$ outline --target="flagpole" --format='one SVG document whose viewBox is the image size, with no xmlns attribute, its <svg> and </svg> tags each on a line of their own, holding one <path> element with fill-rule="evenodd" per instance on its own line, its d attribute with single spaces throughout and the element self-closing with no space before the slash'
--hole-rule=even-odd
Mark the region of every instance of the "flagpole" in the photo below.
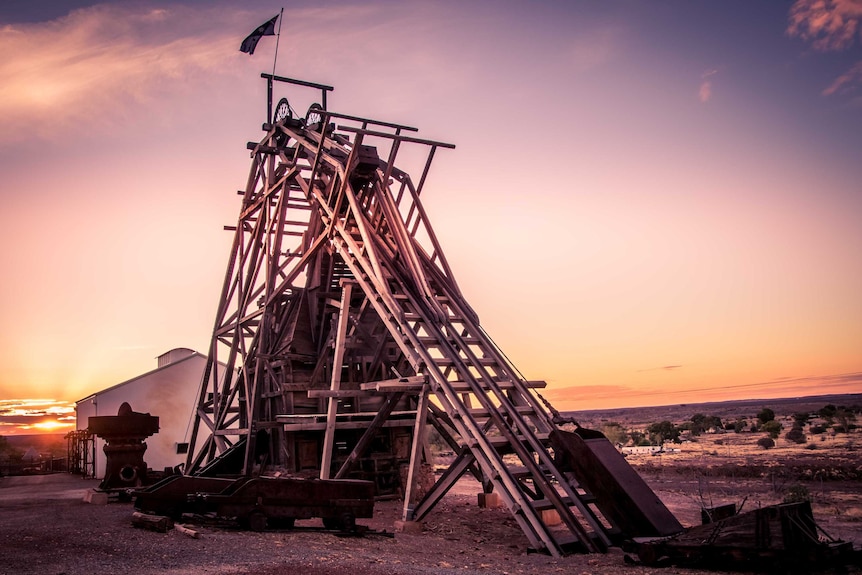
<svg viewBox="0 0 862 575">
<path fill-rule="evenodd" d="M 279 20 L 279 24 L 277 36 L 276 46 L 273 65 L 272 75 L 275 76 L 277 56 L 280 37 L 280 33 L 283 19 L 283 6 L 280 12 Z"/>
</svg>

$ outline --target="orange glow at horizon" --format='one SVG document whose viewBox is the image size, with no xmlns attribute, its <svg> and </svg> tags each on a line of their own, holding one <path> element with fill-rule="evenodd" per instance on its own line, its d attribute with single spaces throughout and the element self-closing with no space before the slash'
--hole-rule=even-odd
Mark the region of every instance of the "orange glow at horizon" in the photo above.
<svg viewBox="0 0 862 575">
<path fill-rule="evenodd" d="M 51 433 L 62 430 L 73 430 L 75 427 L 75 422 L 70 422 L 64 423 L 54 420 L 46 420 L 33 424 L 31 428 L 47 433 Z"/>
</svg>

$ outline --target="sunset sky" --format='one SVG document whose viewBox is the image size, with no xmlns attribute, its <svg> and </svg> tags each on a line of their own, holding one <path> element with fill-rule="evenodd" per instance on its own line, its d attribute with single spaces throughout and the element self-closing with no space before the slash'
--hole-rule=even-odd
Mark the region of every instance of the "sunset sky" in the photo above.
<svg viewBox="0 0 862 575">
<path fill-rule="evenodd" d="M 489 333 L 528 378 L 548 381 L 544 394 L 558 409 L 567 410 L 862 391 L 862 0 L 736 1 L 357 1 L 297 0 L 285 5 L 276 73 L 335 86 L 328 105 L 332 110 L 417 126 L 423 137 L 457 144 L 438 153 L 423 195 L 427 210 L 463 291 Z M 265 110 L 264 72 L 272 72 L 276 37 L 263 38 L 253 56 L 237 51 L 243 38 L 283 6 L 269 1 L 112 2 L 4 0 L 0 5 L 0 267 L 0 434 L 46 432 L 67 403 L 155 368 L 157 355 L 177 346 L 206 352 L 232 237 L 222 227 L 235 222 L 250 163 L 246 142 L 261 139 Z M 304 114 L 307 93 L 286 93 Z"/>
</svg>

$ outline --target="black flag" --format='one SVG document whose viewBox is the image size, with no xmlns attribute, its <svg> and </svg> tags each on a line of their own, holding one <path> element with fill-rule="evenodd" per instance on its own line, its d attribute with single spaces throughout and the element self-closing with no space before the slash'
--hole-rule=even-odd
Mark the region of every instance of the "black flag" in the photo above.
<svg viewBox="0 0 862 575">
<path fill-rule="evenodd" d="M 271 19 L 257 28 L 247 37 L 243 41 L 239 51 L 250 54 L 253 54 L 259 40 L 266 35 L 275 35 L 275 24 L 279 16 L 278 14 Z"/>
</svg>

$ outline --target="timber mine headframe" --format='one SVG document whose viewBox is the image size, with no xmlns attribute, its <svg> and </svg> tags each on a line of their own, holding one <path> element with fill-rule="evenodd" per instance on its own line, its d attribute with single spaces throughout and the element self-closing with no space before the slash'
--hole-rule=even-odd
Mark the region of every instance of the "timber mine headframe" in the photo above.
<svg viewBox="0 0 862 575">
<path fill-rule="evenodd" d="M 682 530 L 678 522 L 605 438 L 582 429 L 571 433 L 558 428 L 559 414 L 535 391 L 546 384 L 525 379 L 481 327 L 477 315 L 463 297 L 420 199 L 436 152 L 454 145 L 416 137 L 417 128 L 330 111 L 325 98 L 331 86 L 265 74 L 268 90 L 264 139 L 248 144 L 252 162 L 234 234 L 195 416 L 185 472 L 193 475 L 255 474 L 267 469 L 318 475 L 322 478 L 372 477 L 380 490 L 395 482 L 404 498 L 404 520 L 421 520 L 465 472 L 481 480 L 485 492 L 497 492 L 535 549 L 558 555 L 575 550 L 602 551 L 622 537 L 668 535 Z M 415 489 L 423 462 L 430 462 L 425 429 L 433 425 L 457 457 L 420 500 Z M 320 100 L 298 118 L 286 97 L 273 106 L 273 87 L 285 84 L 320 91 Z M 400 152 L 410 146 L 413 161 L 422 150 L 418 183 L 397 166 Z M 554 509 L 563 528 L 548 528 L 545 514 Z M 407 477 L 397 477 L 401 462 Z"/>
</svg>

